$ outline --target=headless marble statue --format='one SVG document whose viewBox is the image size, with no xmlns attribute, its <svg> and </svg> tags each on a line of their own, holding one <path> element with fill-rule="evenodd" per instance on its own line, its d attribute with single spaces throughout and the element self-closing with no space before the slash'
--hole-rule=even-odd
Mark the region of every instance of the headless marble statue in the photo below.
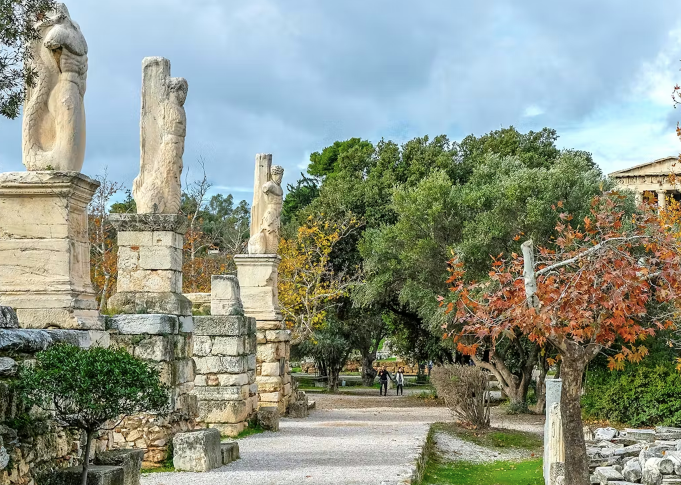
<svg viewBox="0 0 681 485">
<path fill-rule="evenodd" d="M 147 57 L 143 61 L 142 102 L 140 128 L 140 146 L 141 150 L 140 173 L 134 180 L 132 193 L 136 203 L 138 213 L 178 214 L 180 208 L 181 198 L 181 175 L 183 167 L 182 159 L 186 132 L 186 116 L 184 106 L 188 90 L 187 81 L 183 78 L 170 78 L 170 63 L 167 59 L 159 57 Z"/>
<path fill-rule="evenodd" d="M 37 75 L 35 86 L 27 86 L 22 131 L 23 163 L 29 171 L 50 170 L 81 172 L 85 150 L 85 114 L 83 100 L 86 88 L 87 66 L 87 44 L 77 23 L 72 20 L 65 5 L 57 2 L 54 10 L 48 13 L 35 25 L 41 37 L 29 45 L 32 56 L 31 67 Z"/>
<path fill-rule="evenodd" d="M 256 165 L 255 182 L 251 226 L 251 236 L 248 243 L 248 254 L 276 254 L 278 250 L 280 222 L 283 199 L 283 190 L 281 186 L 284 170 L 281 166 L 271 166 L 272 156 L 268 154 L 257 154 L 256 159 Z"/>
</svg>

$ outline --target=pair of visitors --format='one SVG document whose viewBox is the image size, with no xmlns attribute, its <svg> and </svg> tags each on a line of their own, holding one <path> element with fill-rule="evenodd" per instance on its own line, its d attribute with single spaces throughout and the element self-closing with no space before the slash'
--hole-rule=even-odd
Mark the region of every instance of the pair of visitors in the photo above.
<svg viewBox="0 0 681 485">
<path fill-rule="evenodd" d="M 387 391 L 388 379 L 392 379 L 390 375 L 385 366 L 381 370 L 378 374 L 380 385 L 379 395 L 387 396 Z M 394 380 L 397 386 L 397 395 L 403 394 L 404 378 L 404 372 L 403 367 L 399 367 Z"/>
</svg>

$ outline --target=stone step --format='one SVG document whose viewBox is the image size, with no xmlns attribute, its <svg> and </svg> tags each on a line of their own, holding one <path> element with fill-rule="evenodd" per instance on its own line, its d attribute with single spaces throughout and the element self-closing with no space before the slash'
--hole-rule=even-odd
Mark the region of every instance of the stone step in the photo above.
<svg viewBox="0 0 681 485">
<path fill-rule="evenodd" d="M 239 459 L 240 458 L 239 451 L 239 444 L 235 441 L 221 442 L 222 464 L 225 465 Z"/>
<path fill-rule="evenodd" d="M 142 449 L 119 449 L 98 453 L 94 460 L 95 465 L 112 466 L 119 466 L 123 468 L 124 472 L 124 485 L 140 485 L 141 469 L 143 459 L 146 451 Z"/>
<path fill-rule="evenodd" d="M 96 465 L 89 465 L 87 480 L 88 485 L 124 485 L 124 469 L 120 466 Z M 59 470 L 55 475 L 53 485 L 81 485 L 82 466 L 77 466 Z"/>
</svg>

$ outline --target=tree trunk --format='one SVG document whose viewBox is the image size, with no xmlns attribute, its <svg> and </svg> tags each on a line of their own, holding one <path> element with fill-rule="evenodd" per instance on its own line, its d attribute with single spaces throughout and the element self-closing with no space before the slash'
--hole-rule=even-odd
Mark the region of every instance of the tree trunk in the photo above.
<svg viewBox="0 0 681 485">
<path fill-rule="evenodd" d="M 373 367 L 373 363 L 376 357 L 376 352 L 370 353 L 362 355 L 362 380 L 363 386 L 369 387 L 373 386 L 377 372 Z"/>
<path fill-rule="evenodd" d="M 108 273 L 105 277 L 103 286 L 102 290 L 102 294 L 100 298 L 100 312 L 106 312 L 108 309 L 108 305 L 107 294 L 111 276 Z"/>
<path fill-rule="evenodd" d="M 527 409 L 527 395 L 531 378 L 531 370 L 529 375 L 525 371 L 521 378 L 513 374 L 503 362 L 504 361 L 492 351 L 490 353 L 490 362 L 485 362 L 476 356 L 470 356 L 476 366 L 480 367 L 489 371 L 496 377 L 503 391 L 508 397 L 510 402 L 511 408 L 518 411 L 522 411 Z M 534 360 L 527 362 L 526 367 L 532 368 L 534 365 Z"/>
<path fill-rule="evenodd" d="M 328 381 L 328 390 L 331 392 L 336 392 L 338 389 L 339 380 L 340 368 L 333 368 L 329 370 Z"/>
<path fill-rule="evenodd" d="M 589 479 L 588 458 L 586 453 L 580 404 L 583 374 L 588 360 L 582 349 L 578 349 L 582 352 L 572 352 L 563 353 L 563 359 L 561 367 L 562 381 L 561 401 L 560 405 L 562 418 L 562 426 L 566 453 L 565 460 L 565 485 L 589 485 Z"/>
<path fill-rule="evenodd" d="M 90 461 L 90 456 L 92 440 L 94 432 L 86 431 L 86 444 L 83 462 L 81 481 L 81 485 L 87 485 L 87 479 Z"/>
</svg>

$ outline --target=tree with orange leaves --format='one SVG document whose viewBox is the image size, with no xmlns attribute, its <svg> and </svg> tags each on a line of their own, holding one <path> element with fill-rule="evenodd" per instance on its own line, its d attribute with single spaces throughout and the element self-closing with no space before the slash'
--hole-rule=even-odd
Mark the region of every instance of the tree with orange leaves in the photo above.
<svg viewBox="0 0 681 485">
<path fill-rule="evenodd" d="M 583 485 L 589 483 L 588 464 L 582 428 L 580 401 L 582 380 L 586 366 L 598 353 L 620 341 L 625 343 L 610 359 L 610 368 L 622 368 L 624 361 L 639 362 L 647 353 L 644 341 L 660 330 L 670 328 L 678 311 L 677 300 L 681 295 L 681 243 L 660 221 L 655 211 L 648 207 L 630 216 L 624 209 L 625 198 L 617 193 L 608 193 L 593 199 L 591 213 L 579 227 L 573 227 L 570 215 L 562 214 L 556 228 L 555 247 L 538 249 L 539 261 L 535 263 L 535 250 L 531 240 L 522 244 L 522 256 L 514 253 L 509 260 L 495 259 L 487 282 L 469 285 L 465 283 L 462 263 L 452 260 L 450 283 L 455 298 L 447 304 L 449 312 L 464 329 L 453 336 L 461 351 L 473 355 L 480 340 L 490 338 L 495 341 L 517 330 L 539 344 L 550 343 L 560 354 L 562 379 L 561 410 L 566 453 L 566 485 Z M 667 306 L 667 313 L 648 311 L 653 306 Z"/>
</svg>

